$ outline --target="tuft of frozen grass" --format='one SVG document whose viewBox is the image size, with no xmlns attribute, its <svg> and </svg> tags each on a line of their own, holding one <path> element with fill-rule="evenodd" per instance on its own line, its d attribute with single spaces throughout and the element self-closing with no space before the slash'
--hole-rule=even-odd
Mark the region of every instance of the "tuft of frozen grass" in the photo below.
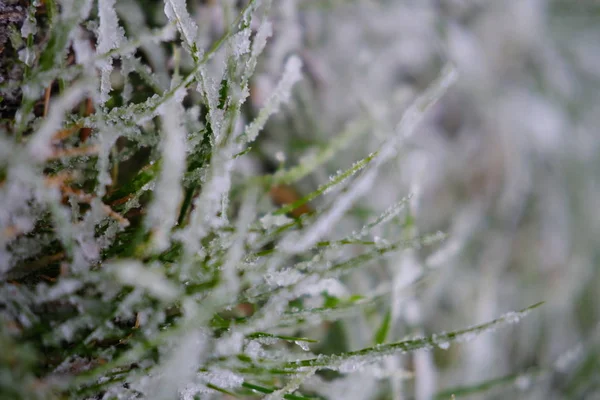
<svg viewBox="0 0 600 400">
<path fill-rule="evenodd" d="M 580 76 L 598 76 L 592 63 L 594 42 L 554 32 L 545 18 L 556 18 L 561 2 L 524 1 L 475 4 L 460 2 L 312 2 L 259 0 L 210 2 L 116 0 L 49 0 L 24 7 L 0 5 L 0 13 L 10 26 L 0 26 L 2 61 L 0 141 L 0 348 L 0 398 L 193 398 L 257 397 L 295 399 L 449 398 L 452 392 L 485 394 L 502 386 L 530 398 L 589 396 L 589 366 L 597 363 L 597 334 L 587 316 L 597 316 L 595 255 L 582 249 L 597 249 L 596 181 L 579 172 L 596 170 L 597 88 L 574 81 Z M 528 316 L 535 306 L 492 319 L 503 311 L 542 300 L 548 305 Z M 566 58 L 555 34 L 579 45 Z M 558 372 L 565 382 L 549 384 Z M 584 38 L 595 37 L 593 23 Z M 474 321 L 491 321 L 462 329 Z"/>
</svg>

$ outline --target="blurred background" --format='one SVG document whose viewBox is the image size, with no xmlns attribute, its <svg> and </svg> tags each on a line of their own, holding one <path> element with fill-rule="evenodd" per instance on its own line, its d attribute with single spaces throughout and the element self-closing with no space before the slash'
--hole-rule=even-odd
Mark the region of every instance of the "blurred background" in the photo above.
<svg viewBox="0 0 600 400">
<path fill-rule="evenodd" d="M 410 212 L 415 222 L 409 228 L 424 235 L 441 231 L 449 236 L 436 250 L 411 250 L 387 258 L 378 265 L 354 275 L 344 282 L 349 293 L 372 293 L 383 285 L 391 285 L 392 342 L 408 335 L 454 330 L 545 300 L 546 304 L 518 324 L 446 349 L 390 359 L 379 373 L 401 366 L 413 378 L 390 376 L 392 398 L 449 398 L 452 393 L 463 399 L 471 389 L 475 392 L 468 398 L 600 399 L 599 274 L 598 268 L 600 221 L 600 3 L 593 1 L 506 0 L 275 1 L 274 35 L 269 45 L 261 76 L 255 82 L 253 102 L 258 106 L 263 89 L 267 94 L 275 83 L 286 56 L 300 53 L 305 64 L 305 77 L 291 104 L 279 118 L 274 119 L 260 142 L 263 157 L 274 165 L 283 152 L 288 166 L 341 132 L 348 122 L 366 115 L 377 123 L 321 171 L 304 180 L 298 190 L 307 193 L 338 170 L 376 150 L 386 135 L 392 134 L 404 109 L 438 74 L 444 64 L 453 63 L 459 71 L 459 81 L 404 144 L 396 159 L 384 166 L 373 189 L 355 206 L 347 218 L 333 229 L 333 236 L 359 228 L 365 220 L 411 193 Z M 355 317 L 338 324 L 350 350 L 367 346 L 382 315 Z M 363 371 L 342 380 L 332 398 L 369 398 L 381 381 Z M 386 239 L 398 232 L 379 232 Z M 325 205 L 335 194 L 320 200 Z M 462 397 L 456 387 L 465 387 Z"/>
</svg>

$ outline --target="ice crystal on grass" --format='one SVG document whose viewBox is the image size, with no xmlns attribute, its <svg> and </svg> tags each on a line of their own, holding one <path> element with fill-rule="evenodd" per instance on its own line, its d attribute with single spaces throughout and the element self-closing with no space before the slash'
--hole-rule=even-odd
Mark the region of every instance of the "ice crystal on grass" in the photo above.
<svg viewBox="0 0 600 400">
<path fill-rule="evenodd" d="M 188 12 L 186 2 L 185 0 L 165 0 L 164 10 L 165 14 L 170 21 L 175 23 L 182 36 L 183 41 L 190 46 L 196 41 L 198 30 L 197 26 Z"/>
<path fill-rule="evenodd" d="M 121 27 L 119 26 L 117 14 L 115 8 L 116 0 L 99 0 L 98 6 L 99 24 L 99 31 L 97 47 L 96 49 L 98 54 L 103 54 L 113 49 L 118 48 L 122 41 L 123 37 Z M 100 94 L 100 101 L 103 103 L 109 99 L 109 93 L 111 89 L 110 75 L 113 69 L 112 63 L 112 59 L 101 61 Z"/>
<path fill-rule="evenodd" d="M 289 218 L 284 215 L 273 215 L 269 214 L 262 217 L 260 221 L 264 229 L 269 230 L 275 227 L 280 227 L 288 224 L 294 220 Z"/>
</svg>

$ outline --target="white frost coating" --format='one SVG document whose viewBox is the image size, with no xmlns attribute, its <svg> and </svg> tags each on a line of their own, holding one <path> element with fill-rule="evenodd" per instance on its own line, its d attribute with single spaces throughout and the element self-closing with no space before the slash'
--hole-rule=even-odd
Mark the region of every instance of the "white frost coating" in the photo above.
<svg viewBox="0 0 600 400">
<path fill-rule="evenodd" d="M 250 42 L 251 28 L 245 28 L 234 35 L 229 43 L 232 47 L 234 56 L 239 57 L 246 54 L 250 51 Z"/>
<path fill-rule="evenodd" d="M 94 51 L 89 40 L 86 36 L 85 32 L 82 28 L 78 28 L 75 33 L 72 44 L 75 55 L 76 63 L 85 65 L 89 63 L 93 59 L 94 55 Z"/>
<path fill-rule="evenodd" d="M 267 101 L 267 103 L 252 123 L 247 126 L 245 133 L 247 142 L 251 142 L 255 140 L 259 133 L 263 128 L 270 116 L 279 110 L 281 105 L 289 100 L 291 94 L 292 88 L 302 77 L 301 71 L 302 63 L 299 57 L 294 55 L 289 58 L 285 66 L 284 73 L 274 92 Z"/>
<path fill-rule="evenodd" d="M 262 347 L 262 344 L 257 340 L 251 340 L 246 346 L 244 350 L 244 354 L 254 359 L 261 357 L 264 353 L 264 351 Z"/>
<path fill-rule="evenodd" d="M 445 350 L 449 349 L 450 345 L 450 343 L 445 336 L 443 339 L 439 339 L 439 335 L 435 334 L 432 335 L 432 340 L 435 345 L 436 345 L 441 349 Z M 443 332 L 441 335 L 445 335 Z"/>
<path fill-rule="evenodd" d="M 345 178 L 341 178 L 342 174 L 346 171 L 338 170 L 337 170 L 335 174 L 330 176 L 329 178 L 329 182 L 330 184 L 339 180 L 338 184 L 349 178 L 354 174 L 351 175 Z M 329 193 L 333 191 L 334 188 L 336 188 L 336 184 L 331 186 L 327 187 L 323 192 L 324 195 Z"/>
<path fill-rule="evenodd" d="M 297 297 L 308 296 L 314 296 L 320 299 L 323 292 L 329 293 L 330 295 L 343 297 L 348 295 L 348 291 L 343 286 L 340 282 L 333 278 L 321 279 L 316 275 L 310 275 L 307 279 L 297 286 L 291 291 L 292 295 Z M 309 303 L 309 307 L 313 307 L 313 306 Z M 319 305 L 315 305 L 314 307 L 320 307 Z"/>
<path fill-rule="evenodd" d="M 240 97 L 238 102 L 238 106 L 241 107 L 245 102 L 250 93 L 248 86 L 248 83 L 256 68 L 258 56 L 262 53 L 266 45 L 268 39 L 272 34 L 272 24 L 268 21 L 263 21 L 259 27 L 252 43 L 252 47 L 250 57 L 247 59 L 245 69 L 242 77 L 242 81 Z"/>
<path fill-rule="evenodd" d="M 123 34 L 118 22 L 118 19 L 115 7 L 116 0 L 99 0 L 98 4 L 99 24 L 99 31 L 97 49 L 97 54 L 100 55 L 118 47 L 122 43 Z M 112 58 L 99 63 L 101 70 L 100 99 L 102 103 L 106 102 L 109 98 L 109 93 L 111 89 L 110 75 L 113 69 Z"/>
<path fill-rule="evenodd" d="M 49 112 L 43 123 L 31 140 L 28 145 L 28 152 L 35 160 L 42 161 L 52 154 L 51 141 L 54 134 L 61 129 L 64 114 L 71 109 L 84 98 L 88 87 L 84 83 L 80 83 L 73 86 L 69 89 L 59 98 L 51 101 Z"/>
<path fill-rule="evenodd" d="M 83 286 L 83 282 L 79 280 L 75 279 L 60 279 L 56 285 L 51 287 L 46 293 L 42 293 L 38 300 L 41 302 L 48 301 L 52 301 L 62 297 L 73 293 Z"/>
<path fill-rule="evenodd" d="M 169 21 L 176 23 L 178 29 L 181 33 L 185 43 L 191 47 L 196 40 L 198 33 L 198 28 L 196 24 L 188 13 L 185 0 L 165 0 L 165 4 L 164 11 Z"/>
<path fill-rule="evenodd" d="M 457 79 L 457 72 L 450 64 L 443 68 L 441 76 L 422 94 L 417 98 L 405 112 L 396 129 L 397 133 L 385 141 L 379 152 L 363 175 L 359 177 L 345 194 L 339 197 L 337 201 L 330 209 L 323 213 L 319 219 L 299 237 L 295 235 L 289 235 L 282 241 L 281 248 L 288 253 L 297 253 L 305 251 L 317 242 L 323 235 L 329 231 L 331 226 L 335 225 L 358 198 L 369 191 L 376 178 L 379 167 L 395 155 L 397 145 L 413 134 L 417 126 L 422 120 L 425 114 Z"/>
<path fill-rule="evenodd" d="M 253 189 L 244 199 L 240 212 L 236 226 L 235 238 L 227 253 L 226 260 L 222 268 L 223 285 L 219 288 L 227 292 L 222 294 L 228 301 L 232 294 L 238 293 L 240 285 L 238 275 L 237 266 L 241 261 L 244 254 L 244 247 L 245 241 L 250 224 L 254 220 L 256 200 L 257 194 Z"/>
<path fill-rule="evenodd" d="M 170 230 L 176 224 L 180 205 L 183 195 L 180 183 L 184 173 L 186 164 L 186 132 L 181 123 L 183 116 L 181 107 L 174 99 L 164 104 L 164 112 L 162 112 L 162 131 L 164 135 L 162 143 L 162 169 L 154 191 L 154 199 L 149 209 L 146 221 L 149 227 L 153 228 L 153 243 L 157 251 L 164 251 L 170 244 Z"/>
<path fill-rule="evenodd" d="M 376 359 L 372 359 L 369 357 L 351 357 L 343 359 L 335 360 L 334 361 L 331 366 L 341 373 L 350 373 L 362 370 L 366 366 L 374 362 L 379 361 Z"/>
<path fill-rule="evenodd" d="M 156 270 L 153 270 L 137 261 L 123 261 L 112 265 L 112 268 L 120 282 L 129 285 L 145 289 L 152 295 L 167 302 L 172 301 L 178 298 L 179 292 L 176 286 L 171 283 L 167 278 Z"/>
<path fill-rule="evenodd" d="M 503 324 L 515 324 L 528 315 L 534 307 L 530 307 L 523 311 L 512 311 L 507 313 L 490 323 L 486 326 L 482 328 L 477 329 L 473 331 L 462 334 L 452 339 L 453 342 L 462 343 L 468 342 L 473 340 L 479 335 L 483 333 L 487 333 L 495 331 L 497 328 Z M 446 335 L 444 334 L 440 334 L 438 338 Z M 467 331 L 473 328 L 466 328 Z M 444 341 L 441 338 L 440 341 Z"/>
<path fill-rule="evenodd" d="M 36 7 L 40 4 L 36 1 L 34 1 L 28 12 L 27 16 L 23 22 L 21 29 L 21 36 L 26 39 L 27 39 L 29 35 L 35 35 L 37 32 L 37 23 L 35 17 L 35 13 Z"/>
<path fill-rule="evenodd" d="M 302 350 L 307 352 L 310 351 L 310 347 L 308 342 L 304 341 L 296 340 L 298 341 L 294 341 L 295 344 L 299 346 Z"/>
<path fill-rule="evenodd" d="M 228 370 L 215 368 L 209 371 L 198 374 L 198 377 L 205 382 L 215 385 L 222 388 L 234 388 L 238 387 L 242 385 L 244 381 L 243 377 Z"/>
<path fill-rule="evenodd" d="M 210 169 L 207 175 L 209 178 L 205 183 L 204 187 L 200 195 L 194 202 L 194 209 L 190 218 L 190 224 L 183 230 L 177 232 L 177 239 L 183 242 L 189 257 L 201 250 L 200 242 L 208 233 L 211 228 L 217 228 L 224 225 L 226 216 L 218 215 L 219 211 L 221 210 L 222 198 L 228 195 L 231 185 L 231 174 L 235 161 L 233 157 L 239 151 L 240 145 L 232 141 L 222 148 L 218 149 L 212 156 Z"/>
<path fill-rule="evenodd" d="M 517 323 L 520 321 L 523 316 L 522 314 L 515 312 L 509 312 L 505 314 L 504 317 L 507 322 L 512 324 Z"/>
<path fill-rule="evenodd" d="M 329 356 L 321 355 L 312 360 L 318 365 L 337 370 L 343 373 L 357 371 L 374 362 L 380 361 L 394 354 L 400 354 L 421 349 L 424 350 L 432 350 L 435 345 L 445 348 L 447 347 L 447 342 L 451 342 L 463 343 L 472 340 L 482 334 L 492 332 L 504 324 L 509 323 L 514 323 L 519 319 L 525 316 L 538 305 L 534 305 L 522 311 L 508 313 L 490 322 L 450 333 L 441 333 L 429 338 L 425 337 L 419 337 L 405 341 L 406 347 L 400 346 L 397 344 L 377 346 L 362 354 L 342 355 L 333 355 Z M 412 341 L 414 345 L 407 345 Z"/>
<path fill-rule="evenodd" d="M 184 389 L 186 385 L 194 379 L 197 370 L 202 361 L 207 343 L 207 339 L 205 334 L 199 331 L 190 331 L 177 341 L 175 348 L 171 350 L 167 361 L 160 367 L 159 376 L 150 383 L 148 389 L 147 393 L 152 393 L 151 398 L 158 400 L 174 399 L 179 391 Z"/>
<path fill-rule="evenodd" d="M 109 155 L 119 136 L 119 133 L 114 125 L 109 125 L 103 120 L 99 118 L 98 123 L 98 129 L 100 133 L 98 137 L 98 143 L 99 147 L 97 165 L 97 169 L 99 172 L 97 180 L 98 184 L 96 188 L 96 194 L 99 196 L 103 196 L 107 186 L 112 183 L 112 178 L 109 172 Z"/>
<path fill-rule="evenodd" d="M 440 349 L 446 350 L 448 349 L 450 345 L 449 342 L 441 342 L 437 344 Z"/>
<path fill-rule="evenodd" d="M 254 62 L 255 64 L 258 57 L 263 51 L 266 45 L 268 38 L 272 36 L 273 30 L 272 24 L 268 21 L 263 21 L 259 27 L 253 43 L 250 62 Z M 254 69 L 252 67 L 252 72 Z"/>
<path fill-rule="evenodd" d="M 219 85 L 210 76 L 205 66 L 200 66 L 199 71 L 199 76 L 198 91 L 204 94 L 207 103 L 209 120 L 215 139 L 215 143 L 219 143 L 221 135 L 220 134 L 224 118 L 224 110 L 222 110 L 218 107 L 219 101 Z"/>
<path fill-rule="evenodd" d="M 63 0 L 60 2 L 61 8 L 61 16 L 63 20 L 76 19 L 82 20 L 86 18 L 89 14 L 91 10 L 93 0 Z"/>
<path fill-rule="evenodd" d="M 244 335 L 240 332 L 234 332 L 228 335 L 223 335 L 215 344 L 215 351 L 216 355 L 221 356 L 229 356 L 241 353 L 244 341 Z"/>
<path fill-rule="evenodd" d="M 390 247 L 390 242 L 384 238 L 383 238 L 379 236 L 374 236 L 373 240 L 377 249 L 384 249 Z"/>
<path fill-rule="evenodd" d="M 361 228 L 360 232 L 353 233 L 352 238 L 359 239 L 369 234 L 370 230 L 377 226 L 384 224 L 388 222 L 395 217 L 403 210 L 413 196 L 409 194 L 409 195 L 403 198 L 398 202 L 389 207 L 373 221 L 369 223 Z"/>
<path fill-rule="evenodd" d="M 18 52 L 18 57 L 20 61 L 29 66 L 32 66 L 34 62 L 35 58 L 35 54 L 31 48 L 27 47 Z"/>
<path fill-rule="evenodd" d="M 260 219 L 261 224 L 264 229 L 268 230 L 275 227 L 279 227 L 287 224 L 293 221 L 292 219 L 284 215 L 279 215 L 267 214 Z"/>
<path fill-rule="evenodd" d="M 270 285 L 274 287 L 289 286 L 301 281 L 304 276 L 305 275 L 293 268 L 285 269 L 287 270 L 268 272 L 265 276 L 265 281 Z"/>
<path fill-rule="evenodd" d="M 228 370 L 215 368 L 205 372 L 198 373 L 194 382 L 187 385 L 184 389 L 179 392 L 180 396 L 180 400 L 193 400 L 203 396 L 197 396 L 203 394 L 210 396 L 211 393 L 214 393 L 214 389 L 207 388 L 207 384 L 211 384 L 217 387 L 227 389 L 238 388 L 245 382 L 243 377 Z"/>
<path fill-rule="evenodd" d="M 195 400 L 202 397 L 198 396 L 201 394 L 208 394 L 212 391 L 204 385 L 195 384 L 190 382 L 184 389 L 179 390 L 179 400 Z"/>
</svg>

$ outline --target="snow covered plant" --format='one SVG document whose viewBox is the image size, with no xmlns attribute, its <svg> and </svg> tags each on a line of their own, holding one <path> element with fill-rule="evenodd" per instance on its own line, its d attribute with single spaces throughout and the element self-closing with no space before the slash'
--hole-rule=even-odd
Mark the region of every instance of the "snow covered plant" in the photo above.
<svg viewBox="0 0 600 400">
<path fill-rule="evenodd" d="M 19 0 L 0 3 L 1 76 L 2 116 L 0 136 L 0 399 L 92 399 L 329 398 L 373 398 L 399 392 L 395 378 L 414 379 L 393 357 L 406 352 L 447 347 L 520 319 L 537 304 L 464 329 L 389 341 L 399 299 L 417 289 L 429 275 L 426 267 L 362 292 L 351 291 L 345 283 L 356 271 L 374 268 L 384 259 L 426 250 L 434 255 L 444 238 L 441 233 L 421 234 L 415 228 L 410 194 L 397 198 L 382 214 L 367 214 L 363 226 L 340 233 L 357 200 L 369 196 L 379 172 L 402 151 L 402 146 L 458 76 L 452 64 L 441 66 L 427 86 L 394 106 L 401 119 L 384 121 L 371 103 L 330 141 L 305 151 L 297 165 L 284 164 L 292 146 L 282 149 L 275 167 L 268 156 L 269 146 L 260 136 L 272 116 L 302 95 L 294 96 L 308 73 L 315 82 L 308 57 L 293 49 L 292 1 L 275 4 L 268 0 L 207 2 L 115 0 Z M 310 175 L 320 177 L 323 167 L 361 135 L 376 132 L 379 143 L 372 153 L 368 151 L 302 197 L 292 188 Z M 346 375 L 359 370 L 365 376 L 361 390 L 345 394 Z M 367 319 L 362 332 L 340 329 L 342 321 L 355 318 Z M 429 370 L 415 367 L 416 375 Z"/>
</svg>

